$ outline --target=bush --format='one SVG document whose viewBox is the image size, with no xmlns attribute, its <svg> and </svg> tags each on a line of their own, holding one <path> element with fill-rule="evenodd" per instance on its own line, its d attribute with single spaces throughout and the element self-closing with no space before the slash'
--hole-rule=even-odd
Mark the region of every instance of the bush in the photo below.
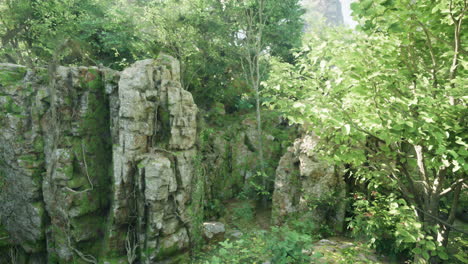
<svg viewBox="0 0 468 264">
<path fill-rule="evenodd" d="M 355 236 L 366 238 L 370 246 L 378 251 L 387 255 L 404 257 L 408 259 L 412 258 L 415 254 L 422 255 L 425 260 L 430 258 L 429 252 L 436 254 L 443 259 L 449 258 L 441 246 L 436 244 L 435 240 L 423 230 L 423 225 L 415 216 L 414 209 L 408 206 L 405 200 L 397 198 L 395 194 L 383 195 L 373 191 L 369 200 L 359 193 L 354 194 L 354 217 L 346 219 L 350 220 L 349 227 Z"/>
<path fill-rule="evenodd" d="M 287 227 L 283 227 L 279 228 L 274 227 L 272 230 L 272 237 L 268 241 L 268 248 L 272 255 L 272 263 L 282 264 L 295 263 L 311 263 L 312 259 L 309 255 L 305 254 L 304 251 L 307 247 L 311 245 L 312 241 L 311 236 L 292 230 Z"/>
<path fill-rule="evenodd" d="M 200 260 L 194 263 L 213 264 L 263 263 L 267 261 L 277 264 L 306 264 L 315 263 L 322 255 L 318 253 L 311 256 L 306 249 L 310 248 L 313 240 L 311 236 L 306 234 L 301 233 L 288 227 L 274 227 L 271 232 L 260 230 L 256 230 L 245 235 L 240 239 L 234 241 L 228 240 L 219 243 L 219 248 L 211 253 L 212 255 L 206 256 L 202 256 Z"/>
<path fill-rule="evenodd" d="M 195 263 L 212 264 L 227 264 L 248 263 L 252 263 L 264 261 L 268 259 L 266 245 L 265 232 L 253 232 L 252 234 L 244 236 L 240 239 L 233 241 L 228 239 L 225 241 L 219 243 L 219 247 L 215 252 L 214 250 L 214 255 L 202 258 L 202 262 L 197 262 Z"/>
<path fill-rule="evenodd" d="M 240 223 L 244 224 L 250 222 L 254 219 L 254 207 L 250 202 L 244 201 L 246 202 L 243 202 L 238 206 L 233 209 L 233 213 L 234 219 L 239 221 Z"/>
</svg>

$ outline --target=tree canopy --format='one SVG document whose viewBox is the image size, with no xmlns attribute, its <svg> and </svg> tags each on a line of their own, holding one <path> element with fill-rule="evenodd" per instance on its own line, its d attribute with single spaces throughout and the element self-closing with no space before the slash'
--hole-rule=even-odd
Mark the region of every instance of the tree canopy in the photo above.
<svg viewBox="0 0 468 264">
<path fill-rule="evenodd" d="M 160 51 L 174 56 L 181 61 L 183 84 L 186 89 L 193 91 L 198 101 L 209 105 L 216 100 L 235 106 L 240 94 L 250 92 L 245 86 L 239 57 L 246 28 L 244 17 L 246 9 L 256 8 L 257 1 L 182 0 L 158 1 L 147 1 L 73 0 L 61 1 L 21 0 L 17 1 L 7 0 L 0 3 L 0 35 L 3 41 L 0 56 L 10 62 L 31 65 L 47 65 L 64 43 L 68 43 L 66 49 L 59 54 L 61 64 L 78 64 L 93 65 L 102 64 L 108 67 L 119 69 L 138 59 L 157 56 Z M 292 56 L 291 49 L 299 47 L 301 42 L 302 18 L 303 12 L 298 0 L 277 1 L 267 0 L 264 9 L 266 21 L 264 32 L 264 46 L 273 54 L 291 62 Z"/>
<path fill-rule="evenodd" d="M 351 173 L 368 182 L 370 190 L 378 192 L 396 192 L 405 199 L 392 205 L 396 208 L 410 204 L 414 211 L 414 228 L 412 232 L 398 230 L 394 235 L 396 244 L 412 243 L 412 252 L 418 261 L 434 256 L 447 260 L 447 255 L 438 248 L 446 245 L 461 190 L 466 188 L 467 160 L 467 84 L 466 37 L 461 34 L 467 8 L 466 1 L 383 1 L 361 1 L 352 5 L 354 13 L 360 24 L 358 33 L 347 30 L 332 30 L 312 35 L 296 55 L 297 61 L 293 64 L 276 61 L 269 79 L 265 84 L 268 89 L 263 94 L 270 99 L 267 104 L 282 111 L 294 122 L 310 126 L 313 131 L 325 139 L 324 155 L 335 163 L 346 165 Z M 444 210 L 449 215 L 446 221 L 439 221 Z"/>
<path fill-rule="evenodd" d="M 263 171 L 262 128 L 261 111 L 273 110 L 289 121 L 292 126 L 299 126 L 321 138 L 320 157 L 341 168 L 346 168 L 346 175 L 360 186 L 360 193 L 350 194 L 348 227 L 356 235 L 364 235 L 376 250 L 413 259 L 415 263 L 435 263 L 449 259 L 446 249 L 452 232 L 467 233 L 454 227 L 456 211 L 462 201 L 467 201 L 468 145 L 468 75 L 466 15 L 468 8 L 467 0 L 363 0 L 352 3 L 353 17 L 359 23 L 356 28 L 322 26 L 317 18 L 317 27 L 304 28 L 304 11 L 299 0 L 47 0 L 0 0 L 0 60 L 33 68 L 56 64 L 69 65 L 98 65 L 120 70 L 137 60 L 157 57 L 161 52 L 171 55 L 181 62 L 182 87 L 191 92 L 200 107 L 208 111 L 216 104 L 221 104 L 229 114 L 256 107 L 261 175 Z M 264 182 L 260 189 L 268 189 L 268 183 Z M 298 246 L 294 253 L 303 253 Z"/>
</svg>

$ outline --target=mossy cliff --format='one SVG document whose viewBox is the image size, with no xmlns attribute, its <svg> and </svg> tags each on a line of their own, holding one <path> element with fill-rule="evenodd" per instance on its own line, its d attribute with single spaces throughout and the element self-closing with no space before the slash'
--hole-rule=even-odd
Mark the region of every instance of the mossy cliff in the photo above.
<svg viewBox="0 0 468 264">
<path fill-rule="evenodd" d="M 188 263 L 189 254 L 203 242 L 201 231 L 203 221 L 217 219 L 223 215 L 223 202 L 236 197 L 261 200 L 264 194 L 273 193 L 273 214 L 275 223 L 281 224 L 289 213 L 306 211 L 302 201 L 317 200 L 316 221 L 333 222 L 337 230 L 342 226 L 343 207 L 331 205 L 329 195 L 344 194 L 340 172 L 315 160 L 314 141 L 306 136 L 287 149 L 298 134 L 297 129 L 273 113 L 264 113 L 263 134 L 265 176 L 260 175 L 259 142 L 255 118 L 252 114 L 226 115 L 223 105 L 219 104 L 209 112 L 199 113 L 191 94 L 182 88 L 180 82 L 179 63 L 171 57 L 163 55 L 157 59 L 138 61 L 121 72 L 95 67 L 58 67 L 53 71 L 41 68 L 31 69 L 16 65 L 0 64 L 0 263 L 40 264 L 85 263 Z M 262 185 L 265 177 L 267 186 Z"/>
<path fill-rule="evenodd" d="M 264 113 L 263 118 L 264 129 L 263 133 L 264 169 L 268 184 L 264 189 L 262 185 L 263 177 L 259 174 L 261 170 L 259 156 L 259 137 L 254 113 L 246 113 L 234 115 L 228 115 L 224 113 L 224 105 L 205 113 L 205 118 L 201 119 L 200 148 L 202 163 L 207 176 L 205 195 L 208 209 L 213 208 L 218 209 L 217 203 L 240 196 L 244 198 L 254 198 L 259 199 L 259 193 L 263 191 L 272 193 L 275 174 L 275 169 L 281 157 L 298 133 L 296 128 L 288 125 L 280 119 L 278 113 Z M 207 213 L 216 215 L 220 213 L 215 211 L 211 212 L 208 210 Z"/>
<path fill-rule="evenodd" d="M 58 67 L 53 73 L 43 69 L 28 69 L 19 65 L 0 64 L 0 263 L 126 263 L 133 259 L 146 264 L 180 258 L 180 253 L 188 250 L 191 242 L 192 222 L 188 212 L 194 208 L 191 204 L 191 189 L 194 169 L 197 107 L 194 103 L 191 94 L 181 88 L 178 62 L 168 55 L 157 59 L 138 62 L 122 72 L 93 67 Z"/>
</svg>

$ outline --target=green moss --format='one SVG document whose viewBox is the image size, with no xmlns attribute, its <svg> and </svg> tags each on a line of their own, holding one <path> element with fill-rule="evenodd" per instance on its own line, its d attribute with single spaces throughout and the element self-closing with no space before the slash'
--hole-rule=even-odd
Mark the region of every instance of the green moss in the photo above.
<svg viewBox="0 0 468 264">
<path fill-rule="evenodd" d="M 81 237 L 92 228 L 97 236 L 87 241 L 79 242 L 79 248 L 85 252 L 94 256 L 107 263 L 126 263 L 125 258 L 121 258 L 121 254 L 117 254 L 112 247 L 112 242 L 108 241 L 110 224 L 105 212 L 109 207 L 111 185 L 112 163 L 112 146 L 110 136 L 110 119 L 108 98 L 105 94 L 104 84 L 100 72 L 95 69 L 88 69 L 81 72 L 80 82 L 81 88 L 79 92 L 87 97 L 87 111 L 79 122 L 77 136 L 65 138 L 67 145 L 71 148 L 75 156 L 73 177 L 67 182 L 67 186 L 74 189 L 83 190 L 91 187 L 89 180 L 93 181 L 93 189 L 84 195 L 76 196 L 73 205 L 73 209 L 79 217 L 71 220 L 73 228 L 73 237 Z"/>
<path fill-rule="evenodd" d="M 0 222 L 0 248 L 5 247 L 10 245 L 9 236 L 9 234 L 4 227 L 3 227 Z"/>
<path fill-rule="evenodd" d="M 156 136 L 156 142 L 169 142 L 171 129 L 170 128 L 170 115 L 169 111 L 165 108 L 161 107 L 158 108 L 157 114 L 158 126 L 161 126 L 159 130 L 160 131 Z"/>
<path fill-rule="evenodd" d="M 19 114 L 23 112 L 23 108 L 16 104 L 14 100 L 11 97 L 7 97 L 7 101 L 5 105 L 4 105 L 2 110 L 7 113 L 18 114 Z"/>
<path fill-rule="evenodd" d="M 38 84 L 48 84 L 49 82 L 49 73 L 47 69 L 43 68 L 40 68 L 36 70 L 36 75 L 38 78 Z"/>
<path fill-rule="evenodd" d="M 70 188 L 74 189 L 78 189 L 83 187 L 89 185 L 89 183 L 87 177 L 83 177 L 83 175 L 77 175 L 75 174 L 72 178 L 72 179 L 67 181 L 67 186 Z"/>
<path fill-rule="evenodd" d="M 6 162 L 0 159 L 0 198 L 2 193 L 2 188 L 5 184 L 6 180 L 6 174 L 5 170 Z M 0 224 L 1 226 L 1 222 Z"/>
<path fill-rule="evenodd" d="M 17 83 L 23 79 L 26 74 L 27 70 L 23 67 L 14 67 L 16 68 L 12 68 L 4 69 L 0 70 L 0 85 L 3 86 L 8 86 L 13 85 Z"/>
<path fill-rule="evenodd" d="M 28 161 L 37 161 L 37 156 L 34 154 L 26 154 L 18 157 L 19 160 Z"/>
<path fill-rule="evenodd" d="M 154 255 L 155 249 L 151 248 L 146 248 L 142 250 L 141 255 L 141 259 L 142 263 L 147 263 L 149 260 L 150 256 Z"/>
<path fill-rule="evenodd" d="M 68 243 L 68 235 L 65 230 L 61 226 L 55 225 L 51 225 L 49 228 L 51 229 L 53 236 L 54 239 L 47 242 L 48 243 L 52 243 L 47 247 L 52 248 L 59 248 L 56 246 L 61 245 L 67 245 Z M 67 263 L 57 255 L 55 255 L 55 253 L 52 249 L 52 252 L 49 252 L 49 262 L 47 263 Z"/>
<path fill-rule="evenodd" d="M 73 175 L 73 167 L 71 164 L 66 166 L 58 167 L 57 166 L 56 171 L 62 173 L 64 175 L 66 179 L 72 179 Z"/>
<path fill-rule="evenodd" d="M 76 215 L 81 216 L 89 214 L 94 212 L 100 209 L 100 196 L 99 192 L 95 192 L 91 193 L 89 192 L 84 195 L 83 194 L 80 198 L 76 198 L 73 202 L 74 209 L 73 207 L 72 209 Z"/>
<path fill-rule="evenodd" d="M 47 256 L 48 260 L 48 264 L 55 264 L 59 263 L 59 258 L 57 254 L 53 251 L 49 251 Z"/>
<path fill-rule="evenodd" d="M 101 249 L 102 244 L 96 242 L 101 241 L 99 229 L 97 229 L 93 227 L 91 227 L 93 231 L 95 230 L 97 238 L 93 238 L 89 240 L 78 242 L 76 246 L 79 250 L 85 254 L 87 254 L 93 256 L 97 259 L 99 259 L 99 253 Z M 81 258 L 76 255 L 75 254 L 75 259 L 77 262 L 75 263 L 81 263 L 77 261 L 79 260 L 81 261 Z M 83 264 L 87 264 L 85 263 L 83 263 Z"/>
<path fill-rule="evenodd" d="M 88 75 L 89 74 L 91 74 L 92 77 L 90 79 L 87 84 L 90 90 L 93 91 L 101 91 L 104 85 L 101 75 L 101 74 L 98 70 L 94 69 L 89 69 Z"/>
<path fill-rule="evenodd" d="M 43 137 L 39 137 L 35 139 L 33 143 L 33 147 L 36 152 L 42 153 L 44 150 L 44 141 Z"/>
<path fill-rule="evenodd" d="M 120 229 L 116 229 L 110 230 L 114 223 L 109 220 L 113 220 L 113 216 L 114 215 L 110 214 L 110 218 L 107 219 L 107 225 L 104 227 L 106 232 L 102 245 L 105 245 L 101 250 L 100 259 L 108 259 L 119 260 L 126 257 L 125 249 L 124 244 L 126 240 L 127 234 L 127 230 Z M 111 234 L 112 232 L 112 238 Z"/>
<path fill-rule="evenodd" d="M 46 175 L 45 164 L 44 162 L 43 165 L 40 167 L 34 170 L 32 175 L 32 179 L 35 186 L 42 186 L 42 183 L 45 173 Z"/>
<path fill-rule="evenodd" d="M 101 186 L 105 189 L 100 189 L 99 192 L 105 195 L 109 192 L 104 188 L 108 188 L 110 182 L 109 167 L 111 163 L 111 149 L 109 125 L 109 108 L 107 98 L 104 94 L 104 89 L 102 80 L 98 71 L 94 69 L 90 69 L 86 74 L 88 82 L 82 79 L 82 86 L 90 91 L 88 95 L 88 111 L 83 117 L 79 129 L 81 135 L 80 138 L 71 138 L 67 139 L 72 149 L 79 164 L 75 164 L 75 175 L 69 184 L 72 186 L 78 186 L 83 184 L 83 179 L 87 181 L 87 175 L 89 175 L 94 184 L 98 187 Z M 82 166 L 86 162 L 87 167 Z M 76 175 L 76 172 L 82 176 Z"/>
<path fill-rule="evenodd" d="M 159 252 L 157 254 L 157 260 L 163 260 L 168 258 L 174 255 L 180 251 L 180 249 L 176 242 L 176 244 L 170 247 L 166 248 L 160 248 Z"/>
<path fill-rule="evenodd" d="M 123 256 L 119 257 L 106 257 L 99 262 L 99 264 L 127 264 L 128 262 L 127 258 L 126 256 Z"/>
<path fill-rule="evenodd" d="M 164 263 L 169 264 L 173 264 L 188 263 L 192 263 L 191 260 L 189 253 L 184 253 L 173 257 L 165 261 Z"/>
<path fill-rule="evenodd" d="M 95 215 L 87 215 L 85 216 L 71 219 L 70 221 L 72 228 L 71 233 L 73 237 L 77 239 L 86 237 L 93 238 L 98 237 L 104 222 L 101 216 Z"/>
<path fill-rule="evenodd" d="M 18 159 L 18 163 L 21 167 L 34 170 L 39 169 L 43 166 L 44 160 L 39 159 L 38 155 L 34 154 L 24 154 L 26 155 L 19 156 Z"/>
<path fill-rule="evenodd" d="M 42 252 L 46 251 L 46 241 L 44 240 L 39 240 L 41 241 L 29 242 L 23 242 L 22 246 L 23 246 L 29 250 L 30 250 L 33 252 Z"/>
</svg>

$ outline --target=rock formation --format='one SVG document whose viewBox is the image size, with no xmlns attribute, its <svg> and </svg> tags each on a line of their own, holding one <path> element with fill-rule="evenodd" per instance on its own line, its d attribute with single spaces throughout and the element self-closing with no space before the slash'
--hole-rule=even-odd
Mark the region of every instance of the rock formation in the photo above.
<svg viewBox="0 0 468 264">
<path fill-rule="evenodd" d="M 208 200 L 212 201 L 216 199 L 224 200 L 232 198 L 242 192 L 249 192 L 252 187 L 249 183 L 260 169 L 260 162 L 258 154 L 259 145 L 258 147 L 259 137 L 257 131 L 255 118 L 244 117 L 233 124 L 229 125 L 221 130 L 215 128 L 211 128 L 205 124 L 204 127 L 208 127 L 210 133 L 205 137 L 202 149 L 203 164 L 207 164 L 206 171 L 208 176 L 206 193 Z M 273 173 L 278 161 L 282 154 L 281 142 L 271 134 L 271 131 L 265 131 L 263 135 L 265 164 L 270 168 L 273 168 L 271 175 L 273 176 Z M 261 179 L 257 179 L 258 184 Z M 269 125 L 274 126 L 279 124 Z"/>
<path fill-rule="evenodd" d="M 136 259 L 142 263 L 176 262 L 189 247 L 194 226 L 191 215 L 196 214 L 192 201 L 192 189 L 195 171 L 192 163 L 197 152 L 195 147 L 197 106 L 193 102 L 192 95 L 181 87 L 178 62 L 171 57 L 162 55 L 156 60 L 139 61 L 122 72 L 93 67 L 59 67 L 51 73 L 44 69 L 31 70 L 18 65 L 0 64 L 0 263 L 100 263 L 127 263 Z"/>
<path fill-rule="evenodd" d="M 249 183 L 249 179 L 260 180 L 255 174 L 259 170 L 258 139 L 254 118 L 244 117 L 228 125 L 224 123 L 214 128 L 202 123 L 197 117 L 198 109 L 189 93 L 182 88 L 180 82 L 179 63 L 170 56 L 162 55 L 157 59 L 138 61 L 121 72 L 95 67 L 66 67 L 29 69 L 18 65 L 0 64 L 0 263 L 37 264 L 93 263 L 112 264 L 135 263 L 188 263 L 188 250 L 203 238 L 203 207 L 215 202 L 221 203 L 240 194 L 257 196 L 258 190 Z M 301 212 L 317 222 L 333 222 L 337 228 L 343 223 L 344 203 L 330 207 L 331 197 L 343 197 L 345 188 L 340 173 L 336 168 L 318 160 L 315 150 L 318 138 L 312 135 L 302 137 L 283 155 L 284 143 L 296 131 L 273 119 L 264 134 L 264 149 L 268 175 L 274 176 L 273 171 L 282 155 L 276 174 L 273 202 L 273 216 L 276 223 L 284 222 L 288 214 Z"/>
<path fill-rule="evenodd" d="M 320 159 L 317 153 L 317 146 L 320 140 L 318 137 L 312 134 L 306 134 L 294 142 L 294 143 L 283 156 L 280 161 L 276 171 L 275 186 L 275 190 L 273 194 L 272 216 L 274 224 L 280 224 L 287 220 L 288 215 L 296 215 L 300 218 L 305 217 L 306 221 L 314 221 L 317 225 L 327 223 L 336 231 L 341 232 L 344 224 L 345 205 L 345 183 L 343 177 L 343 170 L 335 167 Z"/>
</svg>

